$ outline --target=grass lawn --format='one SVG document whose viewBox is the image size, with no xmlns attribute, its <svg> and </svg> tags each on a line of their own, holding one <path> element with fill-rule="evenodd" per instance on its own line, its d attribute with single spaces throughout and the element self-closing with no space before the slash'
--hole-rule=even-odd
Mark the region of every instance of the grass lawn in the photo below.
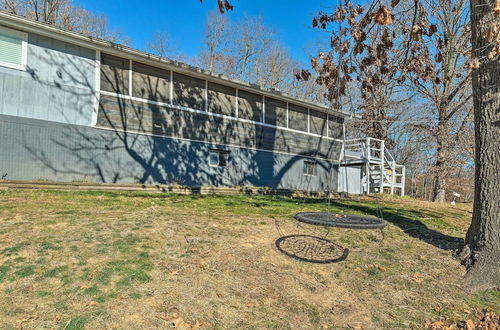
<svg viewBox="0 0 500 330">
<path fill-rule="evenodd" d="M 369 199 L 343 201 L 335 200 L 329 205 L 318 199 L 303 201 L 286 197 L 252 196 L 188 196 L 130 193 L 70 192 L 35 190 L 2 190 L 0 194 L 0 329 L 56 328 L 63 329 L 134 328 L 138 329 L 198 326 L 205 328 L 421 328 L 426 321 L 445 317 L 451 321 L 474 319 L 474 315 L 487 307 L 500 312 L 500 292 L 492 290 L 475 295 L 464 294 L 460 289 L 463 268 L 452 257 L 452 250 L 464 236 L 471 217 L 471 205 L 439 205 L 407 199 L 384 197 L 381 202 Z M 297 261 L 278 252 L 274 243 L 280 236 L 276 223 L 284 234 L 322 233 L 321 229 L 305 225 L 299 227 L 292 218 L 294 212 L 328 210 L 339 212 L 376 214 L 378 204 L 383 207 L 385 219 L 388 223 L 383 242 L 378 232 L 340 229 L 332 230 L 327 238 L 351 249 L 347 260 L 331 264 L 316 264 Z"/>
</svg>

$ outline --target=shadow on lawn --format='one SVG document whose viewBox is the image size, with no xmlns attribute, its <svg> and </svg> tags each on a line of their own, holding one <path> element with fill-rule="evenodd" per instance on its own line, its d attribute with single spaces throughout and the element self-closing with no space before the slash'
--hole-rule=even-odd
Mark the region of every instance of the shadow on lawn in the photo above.
<svg viewBox="0 0 500 330">
<path fill-rule="evenodd" d="M 385 206 L 381 206 L 383 214 L 383 220 L 388 222 L 401 228 L 404 232 L 412 237 L 416 238 L 441 249 L 446 250 L 455 250 L 464 244 L 464 240 L 461 238 L 450 236 L 428 228 L 423 222 L 409 218 L 398 213 L 396 209 Z M 346 208 L 377 217 L 377 208 L 373 208 L 365 205 L 345 205 L 342 201 L 332 200 L 330 205 L 337 207 L 346 209 Z M 416 217 L 422 218 L 426 215 L 422 212 L 405 210 L 405 212 L 411 212 Z"/>
<path fill-rule="evenodd" d="M 349 253 L 349 249 L 339 245 L 325 238 L 309 235 L 300 235 L 296 234 L 279 237 L 275 242 L 276 248 L 282 253 L 287 256 L 300 261 L 323 264 L 340 262 L 346 259 Z"/>
</svg>

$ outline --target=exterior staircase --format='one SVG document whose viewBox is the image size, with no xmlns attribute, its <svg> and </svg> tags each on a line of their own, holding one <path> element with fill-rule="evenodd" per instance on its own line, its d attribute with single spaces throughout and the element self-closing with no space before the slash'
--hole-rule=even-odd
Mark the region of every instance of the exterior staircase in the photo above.
<svg viewBox="0 0 500 330">
<path fill-rule="evenodd" d="M 385 141 L 373 138 L 367 138 L 365 139 L 356 139 L 346 140 L 342 149 L 340 162 L 341 166 L 354 167 L 361 167 L 361 186 L 362 192 L 366 194 L 379 193 L 386 193 L 404 195 L 405 191 L 405 166 L 397 164 L 393 156 L 385 146 Z"/>
</svg>

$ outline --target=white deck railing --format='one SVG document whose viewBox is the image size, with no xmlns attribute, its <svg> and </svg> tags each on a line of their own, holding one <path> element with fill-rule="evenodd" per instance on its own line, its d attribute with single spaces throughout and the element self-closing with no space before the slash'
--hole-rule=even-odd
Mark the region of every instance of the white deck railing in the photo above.
<svg viewBox="0 0 500 330">
<path fill-rule="evenodd" d="M 395 159 L 389 150 L 386 148 L 384 140 L 372 138 L 354 139 L 345 140 L 340 158 L 342 165 L 347 166 L 357 164 L 363 164 L 365 167 L 364 189 L 366 193 L 380 193 L 387 191 L 393 194 L 398 191 L 400 195 L 404 195 L 405 183 L 405 166 L 396 163 Z"/>
</svg>

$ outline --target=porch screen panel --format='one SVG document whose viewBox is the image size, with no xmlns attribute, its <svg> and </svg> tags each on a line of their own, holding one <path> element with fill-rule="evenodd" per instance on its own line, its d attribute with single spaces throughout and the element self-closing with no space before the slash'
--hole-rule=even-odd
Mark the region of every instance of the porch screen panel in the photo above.
<svg viewBox="0 0 500 330">
<path fill-rule="evenodd" d="M 308 130 L 308 110 L 307 108 L 292 104 L 289 104 L 289 128 L 301 131 L 307 132 Z"/>
<path fill-rule="evenodd" d="M 265 110 L 266 108 L 265 114 L 266 120 L 265 118 L 265 123 L 272 125 L 283 127 L 287 127 L 286 102 L 270 98 L 265 98 Z"/>
<path fill-rule="evenodd" d="M 326 136 L 327 135 L 326 122 L 326 113 L 314 110 L 310 110 L 309 115 L 310 113 L 310 133 Z"/>
<path fill-rule="evenodd" d="M 174 104 L 181 106 L 198 110 L 204 110 L 205 80 L 200 79 L 193 77 L 177 73 L 174 72 L 173 76 L 174 92 Z"/>
<path fill-rule="evenodd" d="M 129 91 L 129 60 L 107 54 L 103 53 L 101 55 L 101 90 L 121 94 L 128 95 Z"/>
<path fill-rule="evenodd" d="M 214 113 L 221 114 L 229 116 L 236 117 L 236 89 L 231 87 L 218 84 L 210 82 L 208 82 L 208 111 Z"/>
<path fill-rule="evenodd" d="M 343 118 L 336 116 L 330 115 L 328 118 L 328 127 L 329 129 L 328 136 L 334 138 L 342 138 L 342 136 Z"/>
<path fill-rule="evenodd" d="M 263 103 L 262 102 L 263 96 L 245 91 L 239 89 L 238 94 L 238 117 L 244 119 L 252 120 L 257 122 L 261 122 L 263 118 L 262 117 L 262 107 Z"/>
<path fill-rule="evenodd" d="M 164 103 L 170 103 L 170 71 L 157 68 L 140 63 L 133 62 L 132 83 L 132 96 Z"/>
</svg>

